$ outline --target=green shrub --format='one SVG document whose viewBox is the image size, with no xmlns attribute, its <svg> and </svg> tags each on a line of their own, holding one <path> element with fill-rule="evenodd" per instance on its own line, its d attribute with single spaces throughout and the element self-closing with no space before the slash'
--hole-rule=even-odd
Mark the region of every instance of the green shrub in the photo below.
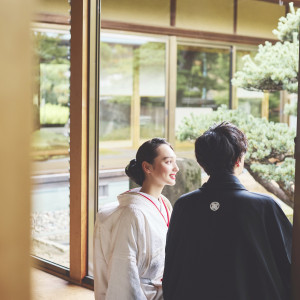
<svg viewBox="0 0 300 300">
<path fill-rule="evenodd" d="M 59 134 L 51 131 L 41 130 L 36 130 L 32 135 L 31 149 L 34 151 L 46 150 L 59 149 L 69 149 L 69 138 L 63 135 L 64 134 Z"/>
<path fill-rule="evenodd" d="M 295 131 L 287 126 L 287 124 L 270 122 L 265 119 L 257 118 L 238 110 L 228 110 L 225 106 L 221 106 L 218 110 L 206 115 L 196 116 L 192 114 L 189 118 L 185 117 L 182 122 L 177 133 L 178 139 L 182 141 L 187 140 L 194 140 L 211 126 L 215 123 L 226 121 L 233 123 L 245 133 L 248 139 L 248 151 L 245 160 L 245 167 L 254 178 L 257 181 L 269 191 L 290 206 L 293 208 L 295 167 L 294 152 L 294 145 Z"/>
<path fill-rule="evenodd" d="M 41 124 L 66 124 L 69 118 L 69 107 L 62 106 L 60 105 L 56 105 L 48 103 L 47 103 L 43 106 L 41 106 L 40 111 L 40 120 Z"/>
</svg>

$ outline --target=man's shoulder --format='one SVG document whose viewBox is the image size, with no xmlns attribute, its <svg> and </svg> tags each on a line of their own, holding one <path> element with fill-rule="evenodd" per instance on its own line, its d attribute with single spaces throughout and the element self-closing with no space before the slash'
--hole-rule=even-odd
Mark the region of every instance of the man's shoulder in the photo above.
<svg viewBox="0 0 300 300">
<path fill-rule="evenodd" d="M 270 196 L 266 194 L 262 193 L 252 192 L 248 191 L 244 191 L 239 195 L 241 199 L 245 199 L 244 200 L 254 204 L 269 205 L 276 205 L 276 201 Z"/>
<path fill-rule="evenodd" d="M 177 203 L 179 204 L 184 203 L 188 203 L 197 199 L 199 199 L 199 196 L 200 198 L 202 193 L 201 189 L 198 189 L 187 193 L 180 196 L 176 202 Z"/>
<path fill-rule="evenodd" d="M 241 204 L 243 204 L 248 203 L 253 205 L 257 205 L 278 206 L 278 203 L 270 196 L 266 194 L 261 193 L 251 192 L 247 190 L 244 190 L 240 191 L 234 191 L 234 193 L 230 196 L 234 198 L 239 198 L 240 205 Z M 194 201 L 198 201 L 203 197 L 205 197 L 205 193 L 200 187 L 199 189 L 192 191 L 188 193 L 184 194 L 178 198 L 177 202 L 176 200 L 177 205 L 188 205 L 189 203 L 193 203 Z"/>
</svg>

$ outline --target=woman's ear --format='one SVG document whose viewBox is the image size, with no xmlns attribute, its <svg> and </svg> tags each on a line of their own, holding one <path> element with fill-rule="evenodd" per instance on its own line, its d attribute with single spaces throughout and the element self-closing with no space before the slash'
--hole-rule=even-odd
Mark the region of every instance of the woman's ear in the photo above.
<svg viewBox="0 0 300 300">
<path fill-rule="evenodd" d="M 145 161 L 142 162 L 142 167 L 143 171 L 147 174 L 151 173 L 152 167 L 153 166 L 149 163 Z"/>
</svg>

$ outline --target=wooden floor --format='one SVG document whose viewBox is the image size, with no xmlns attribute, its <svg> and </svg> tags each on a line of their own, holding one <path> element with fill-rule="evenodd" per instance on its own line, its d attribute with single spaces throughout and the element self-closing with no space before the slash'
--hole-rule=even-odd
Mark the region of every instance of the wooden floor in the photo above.
<svg viewBox="0 0 300 300">
<path fill-rule="evenodd" d="M 75 285 L 71 284 L 64 280 L 56 277 L 47 273 L 34 268 L 32 268 L 32 272 L 31 276 L 32 280 L 32 298 L 30 299 L 37 300 L 66 300 L 64 299 L 71 300 L 94 300 L 94 294 L 91 290 Z"/>
</svg>

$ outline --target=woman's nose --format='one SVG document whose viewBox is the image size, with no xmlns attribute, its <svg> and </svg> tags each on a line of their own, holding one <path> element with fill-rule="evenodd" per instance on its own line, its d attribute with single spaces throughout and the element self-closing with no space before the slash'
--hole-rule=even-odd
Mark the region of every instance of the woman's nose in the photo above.
<svg viewBox="0 0 300 300">
<path fill-rule="evenodd" d="M 177 173 L 179 170 L 179 168 L 176 162 L 174 164 L 174 168 L 172 169 L 176 170 Z"/>
</svg>

